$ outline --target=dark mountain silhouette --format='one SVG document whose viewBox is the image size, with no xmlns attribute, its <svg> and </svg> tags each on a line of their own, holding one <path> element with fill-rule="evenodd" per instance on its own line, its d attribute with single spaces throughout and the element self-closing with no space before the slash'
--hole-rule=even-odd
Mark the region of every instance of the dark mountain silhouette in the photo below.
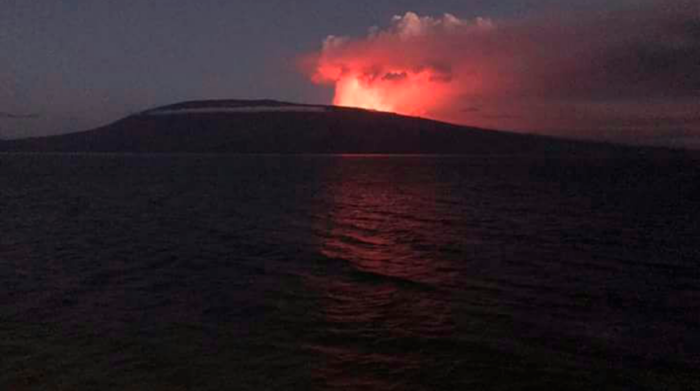
<svg viewBox="0 0 700 391">
<path fill-rule="evenodd" d="M 54 136 L 2 141 L 0 151 L 35 152 L 111 152 L 150 153 L 154 152 L 181 153 L 340 153 L 471 154 L 612 154 L 647 151 L 643 148 L 632 148 L 596 143 L 564 140 L 547 137 L 485 130 L 395 114 L 340 107 L 296 104 L 267 100 L 218 100 L 185 102 L 145 111 L 93 130 Z"/>
</svg>

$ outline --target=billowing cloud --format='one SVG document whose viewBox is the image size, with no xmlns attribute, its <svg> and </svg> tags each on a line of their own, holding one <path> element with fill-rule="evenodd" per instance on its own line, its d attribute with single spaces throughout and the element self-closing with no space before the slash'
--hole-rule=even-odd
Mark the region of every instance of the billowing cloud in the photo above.
<svg viewBox="0 0 700 391">
<path fill-rule="evenodd" d="M 655 141 L 667 131 L 669 136 L 700 130 L 700 114 L 696 107 L 700 97 L 700 2 L 687 0 L 663 0 L 646 7 L 585 14 L 550 13 L 518 20 L 462 19 L 448 13 L 440 17 L 420 16 L 411 12 L 393 18 L 387 29 L 372 28 L 366 36 L 358 38 L 330 36 L 325 39 L 321 51 L 310 57 L 312 81 L 335 87 L 334 104 L 384 110 L 479 126 L 574 136 L 640 141 L 645 137 Z"/>
</svg>

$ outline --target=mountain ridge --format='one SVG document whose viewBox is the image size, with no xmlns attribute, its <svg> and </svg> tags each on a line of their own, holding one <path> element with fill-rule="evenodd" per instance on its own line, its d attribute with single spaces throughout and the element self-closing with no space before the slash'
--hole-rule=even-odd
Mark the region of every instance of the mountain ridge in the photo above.
<svg viewBox="0 0 700 391">
<path fill-rule="evenodd" d="M 0 141 L 0 152 L 79 152 L 140 153 L 279 153 L 283 154 L 324 153 L 446 154 L 543 154 L 614 155 L 622 153 L 641 153 L 663 150 L 658 148 L 632 147 L 587 141 L 576 141 L 544 136 L 490 130 L 453 124 L 422 118 L 355 108 L 321 105 L 292 103 L 268 99 L 249 100 L 229 99 L 225 100 L 192 100 L 148 109 L 94 129 L 68 134 Z"/>
</svg>

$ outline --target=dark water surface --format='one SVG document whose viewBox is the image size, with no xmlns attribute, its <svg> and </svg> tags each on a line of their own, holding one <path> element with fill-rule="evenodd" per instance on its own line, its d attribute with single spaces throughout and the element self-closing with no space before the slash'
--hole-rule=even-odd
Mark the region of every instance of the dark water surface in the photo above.
<svg viewBox="0 0 700 391">
<path fill-rule="evenodd" d="M 644 159 L 590 160 L 500 157 L 197 156 L 1 155 L 0 164 L 0 390 L 326 390 L 700 390 L 700 171 L 699 164 L 669 159 L 652 162 Z"/>
</svg>

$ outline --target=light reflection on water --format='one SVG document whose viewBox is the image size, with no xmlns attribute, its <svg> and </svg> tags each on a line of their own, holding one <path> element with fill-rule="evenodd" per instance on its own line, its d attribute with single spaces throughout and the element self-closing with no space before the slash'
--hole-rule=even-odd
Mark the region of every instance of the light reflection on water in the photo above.
<svg viewBox="0 0 700 391">
<path fill-rule="evenodd" d="M 5 341 L 0 343 L 0 385 L 22 389 L 54 389 L 58 383 L 70 388 L 137 389 L 199 388 L 280 389 L 567 389 L 681 389 L 694 383 L 700 342 L 692 337 L 698 325 L 698 246 L 694 239 L 700 213 L 692 198 L 692 184 L 699 178 L 697 166 L 639 161 L 596 161 L 412 157 L 154 156 L 4 157 L 0 171 L 0 198 L 3 208 L 0 243 L 0 313 Z"/>
</svg>

